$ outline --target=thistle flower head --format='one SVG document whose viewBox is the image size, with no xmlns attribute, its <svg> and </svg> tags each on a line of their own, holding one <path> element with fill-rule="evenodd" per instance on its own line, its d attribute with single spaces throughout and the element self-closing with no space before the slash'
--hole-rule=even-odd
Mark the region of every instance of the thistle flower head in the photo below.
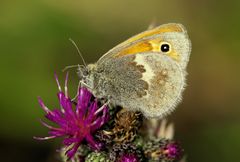
<svg viewBox="0 0 240 162">
<path fill-rule="evenodd" d="M 139 161 L 137 156 L 133 154 L 124 154 L 124 156 L 123 154 L 121 158 L 120 156 L 120 160 L 119 158 L 118 162 L 139 162 Z"/>
<path fill-rule="evenodd" d="M 56 74 L 55 77 L 58 87 L 59 91 L 57 94 L 59 101 L 60 105 L 60 109 L 55 109 L 51 110 L 47 108 L 39 96 L 39 103 L 42 108 L 46 113 L 45 117 L 50 121 L 56 124 L 59 127 L 53 127 L 42 121 L 41 121 L 43 125 L 50 129 L 49 134 L 51 136 L 42 138 L 37 137 L 35 138 L 39 140 L 43 140 L 50 139 L 60 137 L 64 137 L 63 143 L 67 148 L 66 154 L 69 159 L 73 157 L 76 152 L 83 141 L 86 141 L 91 148 L 95 150 L 99 150 L 102 148 L 102 144 L 96 141 L 93 136 L 94 132 L 103 126 L 107 122 L 109 118 L 109 114 L 107 105 L 103 105 L 100 107 L 98 101 L 87 88 L 81 87 L 78 89 L 77 100 L 75 104 L 68 95 L 68 89 L 67 85 L 68 79 L 68 72 L 66 76 L 65 82 L 64 93 L 62 90 Z"/>
<path fill-rule="evenodd" d="M 166 159 L 170 161 L 177 160 L 178 160 L 182 158 L 183 150 L 177 142 L 173 141 L 169 142 L 168 145 L 167 143 L 163 149 L 164 150 L 163 153 L 164 154 Z"/>
<path fill-rule="evenodd" d="M 132 143 L 115 143 L 111 148 L 110 153 L 109 151 L 109 156 L 111 161 L 122 162 L 140 162 L 145 160 L 144 155 L 142 149 L 137 147 Z"/>
<path fill-rule="evenodd" d="M 144 150 L 145 156 L 149 158 L 149 159 L 156 160 L 162 160 L 168 162 L 178 161 L 178 160 L 182 159 L 184 151 L 183 150 L 179 143 L 173 140 L 166 139 L 162 139 L 159 141 L 148 141 L 148 142 L 145 146 Z"/>
</svg>

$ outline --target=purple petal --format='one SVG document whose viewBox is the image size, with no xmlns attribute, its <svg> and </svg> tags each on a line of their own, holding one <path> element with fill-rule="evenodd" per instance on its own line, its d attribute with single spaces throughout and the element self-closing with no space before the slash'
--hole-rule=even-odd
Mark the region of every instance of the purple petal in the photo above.
<svg viewBox="0 0 240 162">
<path fill-rule="evenodd" d="M 57 128 L 52 126 L 48 124 L 42 120 L 40 119 L 41 124 L 48 128 L 52 130 L 60 130 L 62 128 Z"/>
<path fill-rule="evenodd" d="M 58 88 L 60 92 L 62 91 L 61 88 L 58 78 L 57 74 L 55 72 L 54 74 L 55 78 Z"/>
<path fill-rule="evenodd" d="M 61 106 L 64 107 L 66 107 L 67 102 L 66 104 L 67 101 L 67 98 L 63 92 L 59 92 L 57 95 Z"/>
<path fill-rule="evenodd" d="M 50 129 L 49 134 L 53 136 L 60 137 L 67 135 L 66 134 L 64 130 L 51 130 Z"/>
<path fill-rule="evenodd" d="M 73 156 L 74 156 L 77 151 L 79 146 L 80 146 L 81 143 L 79 142 L 80 143 L 75 143 L 73 147 L 71 149 L 67 150 L 65 154 L 67 155 L 70 160 Z"/>
<path fill-rule="evenodd" d="M 95 132 L 95 131 L 101 127 L 102 119 L 102 117 L 101 119 L 100 117 L 96 119 L 91 125 L 91 133 Z"/>
<path fill-rule="evenodd" d="M 84 113 L 85 115 L 86 110 L 88 107 L 90 100 L 92 96 L 92 95 L 87 89 L 87 88 L 82 87 L 84 88 L 79 88 L 78 98 L 76 110 L 79 116 L 79 117 L 83 117 Z"/>
<path fill-rule="evenodd" d="M 109 121 L 110 117 L 109 110 L 107 106 L 103 109 L 103 115 L 104 121 L 105 123 Z"/>
<path fill-rule="evenodd" d="M 107 106 L 104 106 L 102 116 L 98 117 L 99 118 L 94 119 L 93 123 L 91 125 L 91 132 L 94 132 L 95 131 L 105 124 L 109 119 L 110 118 L 108 108 Z"/>
<path fill-rule="evenodd" d="M 46 114 L 45 117 L 51 121 L 56 123 L 60 125 L 62 125 L 65 121 L 63 118 L 61 111 L 58 109 L 54 109 L 53 111 Z"/>
<path fill-rule="evenodd" d="M 103 147 L 103 144 L 100 143 L 95 141 L 93 137 L 91 135 L 87 135 L 89 136 L 86 136 L 86 139 L 89 144 L 92 148 L 92 149 L 99 150 Z"/>
<path fill-rule="evenodd" d="M 71 99 L 64 96 L 66 95 L 62 92 L 59 92 L 58 94 L 58 98 L 61 106 L 64 110 L 64 114 L 65 114 L 67 118 L 75 118 L 75 115 L 73 111 Z"/>
<path fill-rule="evenodd" d="M 47 137 L 33 137 L 34 139 L 39 140 L 46 140 L 56 138 L 56 136 L 49 136 Z"/>
<path fill-rule="evenodd" d="M 97 100 L 95 100 L 90 106 L 87 113 L 88 113 L 87 116 L 85 123 L 86 122 L 90 122 L 94 119 L 92 118 L 95 117 L 95 112 L 97 109 L 98 105 L 97 104 Z"/>
<path fill-rule="evenodd" d="M 38 101 L 42 109 L 47 113 L 51 112 L 45 105 L 41 98 L 39 97 L 38 96 Z"/>
<path fill-rule="evenodd" d="M 80 140 L 82 139 L 77 138 L 69 137 L 71 138 L 66 138 L 63 140 L 63 144 L 67 146 L 70 146 L 72 143 L 81 142 Z"/>
</svg>

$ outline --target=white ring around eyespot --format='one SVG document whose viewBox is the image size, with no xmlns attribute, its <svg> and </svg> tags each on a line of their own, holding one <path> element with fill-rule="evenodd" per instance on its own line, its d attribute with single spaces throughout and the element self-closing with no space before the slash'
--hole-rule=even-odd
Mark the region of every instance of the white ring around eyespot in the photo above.
<svg viewBox="0 0 240 162">
<path fill-rule="evenodd" d="M 160 42 L 159 49 L 162 53 L 167 54 L 171 52 L 172 51 L 172 47 L 170 43 L 168 42 L 163 41 L 165 42 Z M 161 50 L 161 46 L 164 44 L 168 44 L 169 46 L 169 51 L 168 52 L 164 52 Z"/>
</svg>

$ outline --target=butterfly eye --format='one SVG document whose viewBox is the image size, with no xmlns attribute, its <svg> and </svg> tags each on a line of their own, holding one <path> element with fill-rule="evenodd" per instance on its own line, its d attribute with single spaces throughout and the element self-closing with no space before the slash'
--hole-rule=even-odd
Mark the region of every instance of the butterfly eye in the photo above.
<svg viewBox="0 0 240 162">
<path fill-rule="evenodd" d="M 171 50 L 171 47 L 169 43 L 165 42 L 163 42 L 162 44 L 161 42 L 160 48 L 162 52 L 167 53 Z"/>
</svg>

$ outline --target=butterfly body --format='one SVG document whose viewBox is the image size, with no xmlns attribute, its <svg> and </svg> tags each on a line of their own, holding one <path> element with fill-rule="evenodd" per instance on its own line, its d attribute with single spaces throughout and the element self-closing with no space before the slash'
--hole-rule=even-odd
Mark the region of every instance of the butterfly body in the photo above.
<svg viewBox="0 0 240 162">
<path fill-rule="evenodd" d="M 182 93 L 185 85 L 186 69 L 190 53 L 191 47 L 190 41 L 183 26 L 179 24 L 166 24 L 139 34 L 122 43 L 111 50 L 104 55 L 94 64 L 89 64 L 87 67 L 88 74 L 85 79 L 84 82 L 89 86 L 96 97 L 109 99 L 112 104 L 121 106 L 131 111 L 140 111 L 147 117 L 155 117 L 159 118 L 164 116 L 172 111 L 181 99 Z"/>
</svg>

